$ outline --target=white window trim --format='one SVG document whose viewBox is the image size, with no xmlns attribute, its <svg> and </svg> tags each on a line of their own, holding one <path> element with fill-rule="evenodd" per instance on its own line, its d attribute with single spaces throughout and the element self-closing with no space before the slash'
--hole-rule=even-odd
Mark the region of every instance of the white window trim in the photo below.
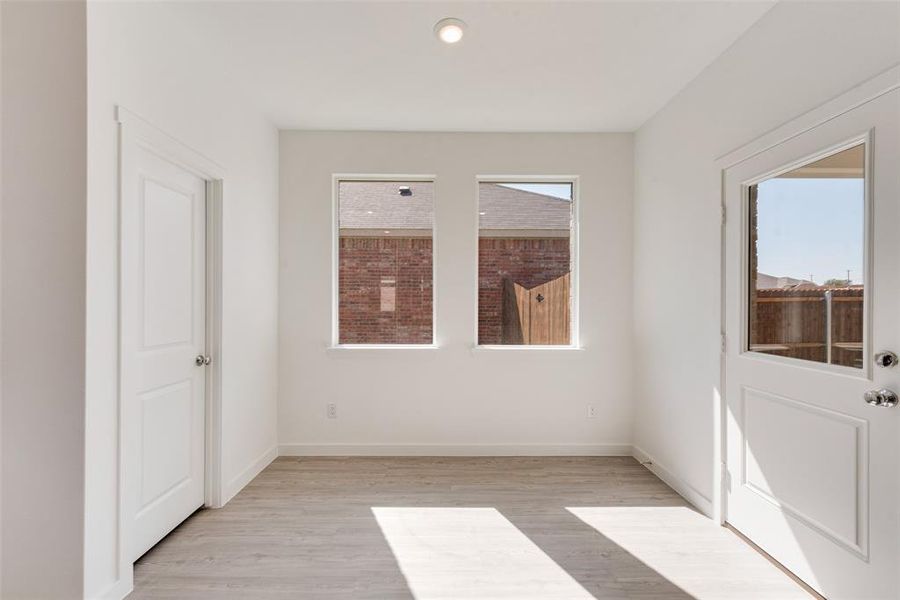
<svg viewBox="0 0 900 600">
<path fill-rule="evenodd" d="M 536 352 L 544 351 L 557 352 L 580 352 L 585 350 L 584 346 L 566 345 L 496 345 L 494 344 L 480 345 L 475 344 L 470 350 L 474 353 L 501 351 L 513 351 Z"/>
<path fill-rule="evenodd" d="M 436 186 L 436 174 L 383 174 L 333 173 L 332 178 L 332 286 L 331 294 L 332 302 L 332 333 L 328 351 L 349 351 L 418 350 L 431 350 L 440 348 L 436 343 L 437 315 L 437 223 L 436 196 L 433 200 L 432 247 L 432 339 L 430 343 L 418 344 L 340 344 L 339 301 L 339 270 L 340 224 L 339 186 L 342 181 L 399 182 L 429 182 Z"/>
<path fill-rule="evenodd" d="M 750 359 L 778 363 L 790 366 L 846 375 L 851 377 L 871 379 L 873 370 L 872 327 L 872 304 L 874 285 L 872 256 L 874 251 L 873 227 L 874 201 L 872 189 L 873 176 L 871 155 L 873 138 L 872 131 L 869 130 L 828 146 L 816 152 L 796 159 L 779 167 L 741 182 L 741 233 L 742 237 L 741 290 L 742 303 L 740 307 L 741 329 L 739 333 L 740 355 Z M 863 347 L 862 368 L 820 362 L 804 359 L 770 354 L 750 349 L 749 323 L 750 315 L 749 288 L 750 269 L 749 260 L 749 191 L 750 187 L 859 145 L 864 145 L 863 238 L 864 242 L 862 278 L 864 291 L 863 306 Z"/>
<path fill-rule="evenodd" d="M 480 183 L 509 184 L 550 183 L 567 183 L 572 185 L 572 222 L 570 242 L 571 282 L 571 290 L 572 300 L 570 330 L 570 345 L 514 345 L 478 344 L 479 277 L 479 254 L 476 249 L 475 257 L 474 304 L 474 343 L 471 350 L 479 352 L 510 351 L 549 352 L 583 350 L 580 340 L 580 299 L 579 295 L 580 267 L 580 179 L 579 175 L 505 175 L 476 175 L 475 200 L 476 213 L 480 204 Z M 480 240 L 479 219 L 475 219 L 475 240 Z"/>
<path fill-rule="evenodd" d="M 330 353 L 332 352 L 341 353 L 345 352 L 354 353 L 363 353 L 371 351 L 380 352 L 387 350 L 410 351 L 435 350 L 440 349 L 440 346 L 433 344 L 338 344 L 336 345 L 329 345 L 325 350 Z"/>
</svg>

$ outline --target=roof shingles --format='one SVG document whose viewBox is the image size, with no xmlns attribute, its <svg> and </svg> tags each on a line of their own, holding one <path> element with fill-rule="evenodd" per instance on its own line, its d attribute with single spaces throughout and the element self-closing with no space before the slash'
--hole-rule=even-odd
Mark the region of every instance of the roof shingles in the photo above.
<svg viewBox="0 0 900 600">
<path fill-rule="evenodd" d="M 422 230 L 432 230 L 434 218 L 434 182 L 372 181 L 341 181 L 339 185 L 340 229 L 387 230 L 405 229 Z M 491 230 L 570 230 L 572 217 L 572 205 L 571 201 L 543 194 L 511 188 L 495 183 L 480 183 L 479 188 L 479 228 Z M 400 186 L 408 186 L 413 193 L 405 197 L 399 193 Z"/>
</svg>

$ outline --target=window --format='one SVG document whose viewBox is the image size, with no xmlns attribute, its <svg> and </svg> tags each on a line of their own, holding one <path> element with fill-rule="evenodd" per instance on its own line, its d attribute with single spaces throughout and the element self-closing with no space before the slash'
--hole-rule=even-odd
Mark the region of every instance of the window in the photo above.
<svg viewBox="0 0 900 600">
<path fill-rule="evenodd" d="M 433 344 L 433 181 L 378 181 L 340 180 L 338 184 L 338 323 L 337 340 L 339 344 Z"/>
<path fill-rule="evenodd" d="M 483 345 L 572 345 L 573 285 L 573 182 L 484 182 L 479 183 L 478 324 L 478 344 Z"/>
<path fill-rule="evenodd" d="M 865 272 L 864 266 L 865 210 L 865 144 L 860 144 L 749 186 L 749 212 L 748 351 L 858 368 L 863 367 Z"/>
</svg>

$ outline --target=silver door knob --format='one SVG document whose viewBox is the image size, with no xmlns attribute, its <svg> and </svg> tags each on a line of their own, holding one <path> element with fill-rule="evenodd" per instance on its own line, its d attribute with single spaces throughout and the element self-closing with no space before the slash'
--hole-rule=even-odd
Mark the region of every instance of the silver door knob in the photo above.
<svg viewBox="0 0 900 600">
<path fill-rule="evenodd" d="M 199 367 L 200 366 L 210 365 L 211 360 L 210 356 L 206 355 L 197 355 L 195 358 L 195 365 Z"/>
<path fill-rule="evenodd" d="M 873 406 L 889 408 L 898 405 L 898 395 L 891 390 L 887 389 L 869 390 L 864 394 L 864 398 L 867 403 Z"/>
</svg>

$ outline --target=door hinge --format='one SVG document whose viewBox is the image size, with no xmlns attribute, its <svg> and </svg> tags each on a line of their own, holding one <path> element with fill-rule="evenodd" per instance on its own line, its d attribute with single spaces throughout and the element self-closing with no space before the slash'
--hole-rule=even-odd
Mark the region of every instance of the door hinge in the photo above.
<svg viewBox="0 0 900 600">
<path fill-rule="evenodd" d="M 727 343 L 727 339 L 725 333 L 721 333 L 720 336 L 720 350 L 722 354 L 726 353 Z"/>
<path fill-rule="evenodd" d="M 721 224 L 723 227 L 726 223 L 726 209 L 725 204 L 721 205 Z"/>
</svg>

